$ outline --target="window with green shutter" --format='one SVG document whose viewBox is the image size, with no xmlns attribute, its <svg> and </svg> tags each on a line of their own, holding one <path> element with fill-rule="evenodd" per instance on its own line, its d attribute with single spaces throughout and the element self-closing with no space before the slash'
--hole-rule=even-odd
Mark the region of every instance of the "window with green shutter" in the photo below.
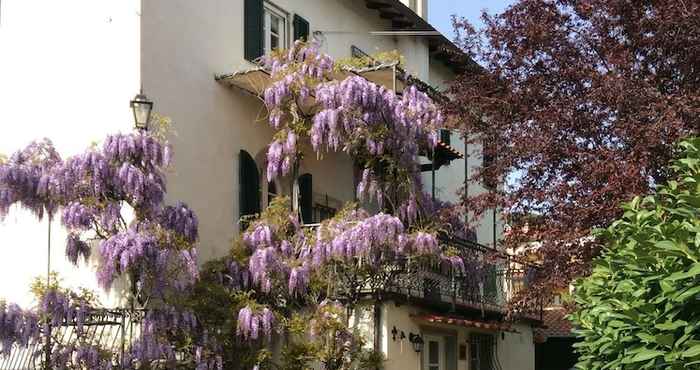
<svg viewBox="0 0 700 370">
<path fill-rule="evenodd" d="M 449 130 L 441 129 L 440 132 L 440 141 L 447 145 L 451 145 L 451 134 Z"/>
<path fill-rule="evenodd" d="M 299 188 L 300 200 L 299 204 L 300 206 L 302 222 L 305 224 L 309 224 L 314 223 L 313 214 L 313 184 L 312 175 L 307 173 L 300 176 L 298 180 Z"/>
<path fill-rule="evenodd" d="M 298 40 L 309 41 L 309 33 L 310 31 L 309 26 L 309 22 L 300 16 L 295 14 L 293 19 L 294 35 L 294 40 Z"/>
<path fill-rule="evenodd" d="M 239 157 L 239 216 L 253 215 L 260 212 L 260 177 L 256 162 L 246 150 L 241 150 Z"/>
</svg>

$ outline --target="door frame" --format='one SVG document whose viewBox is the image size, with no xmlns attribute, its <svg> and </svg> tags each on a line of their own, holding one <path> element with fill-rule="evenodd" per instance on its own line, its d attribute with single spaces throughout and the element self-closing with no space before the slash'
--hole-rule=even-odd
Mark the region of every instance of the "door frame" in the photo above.
<svg viewBox="0 0 700 370">
<path fill-rule="evenodd" d="M 424 334 L 424 349 L 422 359 L 422 364 L 421 369 L 426 370 L 430 370 L 429 363 L 429 343 L 433 341 L 438 343 L 438 370 L 446 370 L 445 337 L 438 335 Z"/>
</svg>

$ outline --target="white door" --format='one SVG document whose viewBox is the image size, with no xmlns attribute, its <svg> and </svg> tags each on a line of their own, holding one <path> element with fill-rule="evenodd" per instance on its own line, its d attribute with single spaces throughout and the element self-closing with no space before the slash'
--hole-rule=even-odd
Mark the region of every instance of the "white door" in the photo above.
<svg viewBox="0 0 700 370">
<path fill-rule="evenodd" d="M 445 347 L 444 338 L 437 336 L 424 335 L 424 345 L 423 366 L 423 370 L 445 370 Z"/>
</svg>

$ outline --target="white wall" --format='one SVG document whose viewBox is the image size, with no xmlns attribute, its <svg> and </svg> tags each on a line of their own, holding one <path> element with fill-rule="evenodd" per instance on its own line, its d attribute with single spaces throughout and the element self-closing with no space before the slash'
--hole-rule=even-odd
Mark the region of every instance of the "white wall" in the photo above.
<svg viewBox="0 0 700 370">
<path fill-rule="evenodd" d="M 81 151 L 95 141 L 99 141 L 108 133 L 131 130 L 133 119 L 128 104 L 139 89 L 139 66 L 140 0 L 80 0 L 64 1 L 42 0 L 3 0 L 0 28 L 0 123 L 2 130 L 0 137 L 0 152 L 8 156 L 33 140 L 49 137 L 64 157 Z M 27 306 L 32 301 L 28 291 L 31 278 L 46 274 L 47 254 L 47 221 L 39 223 L 28 212 L 15 208 L 0 224 L 0 249 L 5 257 L 0 260 L 0 297 Z M 93 272 L 87 267 L 77 271 L 66 261 L 64 254 L 66 234 L 55 221 L 52 236 L 52 270 L 58 271 L 68 285 L 96 288 Z M 105 295 L 103 301 L 110 301 Z"/>
<path fill-rule="evenodd" d="M 457 159 L 436 171 L 435 181 L 436 187 L 436 198 L 454 203 L 460 202 L 458 191 L 464 186 L 466 167 L 468 167 L 468 177 L 472 177 L 481 166 L 483 161 L 481 145 L 471 143 L 467 145 L 459 132 L 453 131 L 451 135 L 451 146 L 459 152 L 466 156 L 462 159 Z M 454 74 L 445 64 L 433 59 L 429 66 L 429 83 L 438 90 L 444 90 L 448 85 Z M 480 220 L 474 225 L 477 236 L 477 241 L 482 244 L 492 246 L 494 239 L 494 210 L 487 210 Z M 472 196 L 484 193 L 486 190 L 482 184 L 471 181 L 467 187 L 467 194 Z M 495 224 L 496 240 L 501 239 L 504 224 L 499 212 L 496 210 L 496 220 Z M 432 176 L 431 172 L 425 172 L 422 176 L 424 187 L 427 191 L 431 191 Z"/>
</svg>

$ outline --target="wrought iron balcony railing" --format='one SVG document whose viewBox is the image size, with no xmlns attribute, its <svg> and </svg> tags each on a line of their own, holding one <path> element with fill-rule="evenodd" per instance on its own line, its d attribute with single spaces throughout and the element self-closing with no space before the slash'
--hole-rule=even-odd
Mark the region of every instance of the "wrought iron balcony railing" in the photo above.
<svg viewBox="0 0 700 370">
<path fill-rule="evenodd" d="M 385 287 L 385 291 L 404 296 L 408 300 L 414 299 L 429 303 L 449 304 L 453 309 L 464 308 L 479 310 L 483 313 L 506 313 L 510 302 L 530 284 L 538 268 L 536 265 L 517 260 L 513 257 L 473 242 L 454 238 L 442 238 L 442 242 L 449 244 L 459 250 L 465 264 L 465 271 L 458 273 L 442 271 L 437 265 L 434 269 L 425 269 L 414 272 L 402 272 Z M 538 319 L 541 313 L 541 305 L 537 305 L 526 312 L 519 312 L 525 316 Z"/>
</svg>

